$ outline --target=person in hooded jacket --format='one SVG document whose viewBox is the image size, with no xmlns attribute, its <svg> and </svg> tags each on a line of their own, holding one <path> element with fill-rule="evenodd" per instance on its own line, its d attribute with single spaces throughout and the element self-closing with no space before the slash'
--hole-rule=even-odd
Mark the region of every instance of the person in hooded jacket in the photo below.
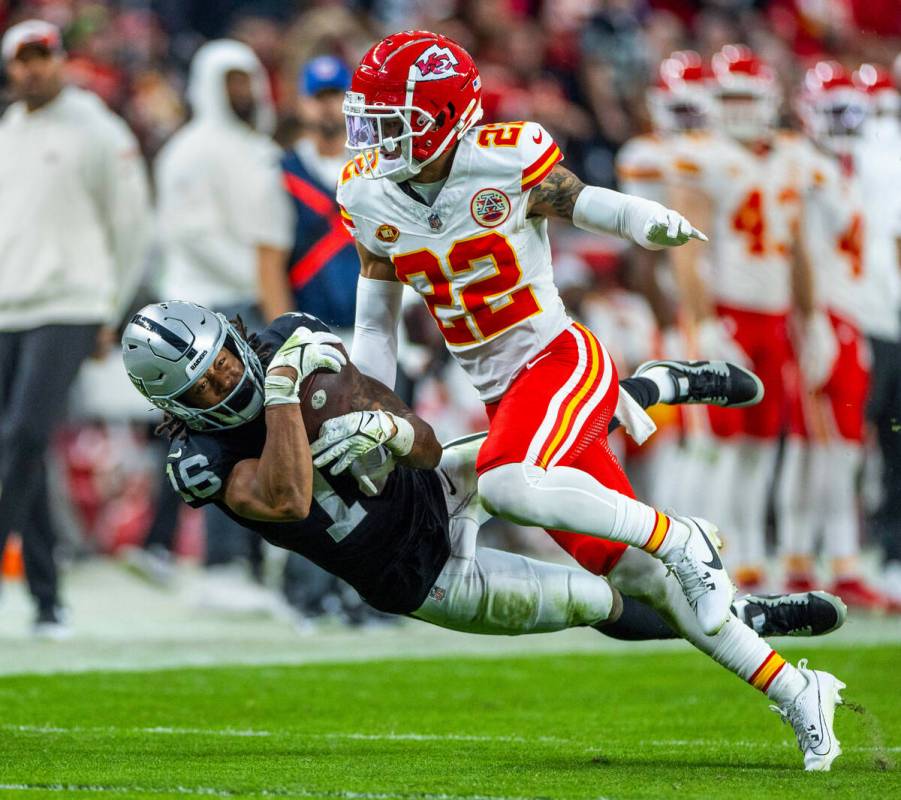
<svg viewBox="0 0 901 800">
<path fill-rule="evenodd" d="M 239 316 L 251 330 L 263 327 L 259 309 L 258 274 L 283 269 L 292 234 L 292 209 L 281 185 L 280 150 L 270 137 L 276 119 L 265 69 L 249 46 L 224 38 L 200 46 L 191 63 L 187 93 L 193 116 L 161 149 L 156 164 L 158 232 L 163 264 L 157 288 L 161 299 L 187 300 L 224 309 L 229 317 Z M 206 512 L 207 566 L 228 564 L 243 555 L 260 564 L 248 535 L 216 509 Z M 233 585 L 216 594 L 236 597 Z"/>
</svg>

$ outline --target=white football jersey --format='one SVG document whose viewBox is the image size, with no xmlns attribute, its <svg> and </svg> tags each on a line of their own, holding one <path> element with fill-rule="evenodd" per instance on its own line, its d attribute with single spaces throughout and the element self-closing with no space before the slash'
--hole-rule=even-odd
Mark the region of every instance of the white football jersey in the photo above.
<svg viewBox="0 0 901 800">
<path fill-rule="evenodd" d="M 713 223 L 708 233 L 712 291 L 716 302 L 741 309 L 776 314 L 788 313 L 791 303 L 791 273 L 794 239 L 801 210 L 801 198 L 807 178 L 803 159 L 799 158 L 800 138 L 792 134 L 777 134 L 769 147 L 757 153 L 723 136 L 707 133 L 686 133 L 673 140 L 672 180 L 702 190 L 713 201 Z"/>
<path fill-rule="evenodd" d="M 544 127 L 530 121 L 486 125 L 470 130 L 459 143 L 449 176 L 431 207 L 388 179 L 370 180 L 359 177 L 353 161 L 345 167 L 336 194 L 349 230 L 366 249 L 393 262 L 398 279 L 410 285 L 423 297 L 450 349 L 486 403 L 499 399 L 520 370 L 571 323 L 554 284 L 546 219 L 526 217 L 529 191 L 543 181 L 563 156 Z"/>
<path fill-rule="evenodd" d="M 862 186 L 866 228 L 865 233 L 863 289 L 864 303 L 863 329 L 868 335 L 885 340 L 897 340 L 901 332 L 899 317 L 901 310 L 901 273 L 898 262 L 897 239 L 901 237 L 901 157 L 901 139 L 882 141 L 862 139 L 854 156 L 855 168 Z"/>
<path fill-rule="evenodd" d="M 837 159 L 809 144 L 806 148 L 811 177 L 804 205 L 804 223 L 802 227 L 805 244 L 811 259 L 818 301 L 834 312 L 859 326 L 865 312 L 863 304 L 865 229 L 860 186 L 856 177 L 843 170 Z"/>
<path fill-rule="evenodd" d="M 615 164 L 619 187 L 622 192 L 658 202 L 667 206 L 667 192 L 665 178 L 672 161 L 669 144 L 669 140 L 657 134 L 653 133 L 634 137 L 627 141 L 617 153 Z"/>
</svg>

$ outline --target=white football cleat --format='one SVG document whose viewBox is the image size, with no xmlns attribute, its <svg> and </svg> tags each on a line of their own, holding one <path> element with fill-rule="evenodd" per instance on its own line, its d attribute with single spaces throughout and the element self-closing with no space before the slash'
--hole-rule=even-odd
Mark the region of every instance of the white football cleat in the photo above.
<svg viewBox="0 0 901 800">
<path fill-rule="evenodd" d="M 830 673 L 806 669 L 807 659 L 798 662 L 798 670 L 807 679 L 807 685 L 792 701 L 781 706 L 772 705 L 771 709 L 778 713 L 784 722 L 791 724 L 797 737 L 799 748 L 804 755 L 805 771 L 829 771 L 832 763 L 842 752 L 840 744 L 834 733 L 833 726 L 835 707 L 843 702 L 839 692 L 847 686 Z"/>
<path fill-rule="evenodd" d="M 732 614 L 731 607 L 735 594 L 735 589 L 721 561 L 718 551 L 722 545 L 716 526 L 704 519 L 692 517 L 681 517 L 668 512 L 669 516 L 688 526 L 690 533 L 684 547 L 668 555 L 663 561 L 679 582 L 688 601 L 698 618 L 699 624 L 706 635 L 715 635 L 726 623 Z"/>
</svg>

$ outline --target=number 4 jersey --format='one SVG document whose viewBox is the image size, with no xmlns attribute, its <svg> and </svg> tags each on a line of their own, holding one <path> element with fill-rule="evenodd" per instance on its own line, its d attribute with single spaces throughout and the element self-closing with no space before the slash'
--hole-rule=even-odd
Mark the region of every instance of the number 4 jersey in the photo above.
<svg viewBox="0 0 901 800">
<path fill-rule="evenodd" d="M 381 493 L 373 498 L 363 494 L 350 473 L 334 476 L 314 469 L 313 501 L 310 514 L 304 521 L 277 523 L 238 518 L 222 501 L 222 490 L 230 473 L 239 460 L 260 458 L 266 437 L 265 417 L 262 413 L 250 423 L 231 429 L 211 432 L 188 431 L 185 437 L 172 442 L 166 468 L 172 486 L 190 506 L 199 507 L 213 502 L 239 523 L 275 545 L 298 553 L 351 584 L 371 606 L 389 613 L 408 613 L 420 607 L 449 557 L 448 512 L 438 474 L 397 465 L 389 476 Z M 317 318 L 303 314 L 283 314 L 260 334 L 258 350 L 264 368 L 273 354 L 299 325 L 315 330 L 329 330 Z"/>
<path fill-rule="evenodd" d="M 498 400 L 524 365 L 567 327 L 569 320 L 554 284 L 546 220 L 526 217 L 529 191 L 543 181 L 563 156 L 546 130 L 533 121 L 485 125 L 470 130 L 459 143 L 448 178 L 431 206 L 410 189 L 386 179 L 368 180 L 360 177 L 353 161 L 347 164 L 339 181 L 337 196 L 348 229 L 367 250 L 392 261 L 398 278 L 421 294 L 446 340 L 448 348 L 468 374 L 484 402 Z"/>
</svg>

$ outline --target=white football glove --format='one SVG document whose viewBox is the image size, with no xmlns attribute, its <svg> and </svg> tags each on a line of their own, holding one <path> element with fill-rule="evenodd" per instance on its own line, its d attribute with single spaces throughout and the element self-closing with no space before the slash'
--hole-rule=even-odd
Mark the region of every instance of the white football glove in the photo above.
<svg viewBox="0 0 901 800">
<path fill-rule="evenodd" d="M 677 212 L 655 203 L 656 208 L 648 210 L 649 212 L 641 228 L 641 237 L 635 237 L 636 242 L 647 249 L 660 249 L 666 247 L 681 246 L 691 239 L 695 239 L 706 242 L 708 238 L 704 233 L 694 228 L 688 220 Z"/>
<path fill-rule="evenodd" d="M 328 332 L 320 331 L 314 332 L 303 326 L 299 326 L 276 352 L 268 366 L 264 385 L 266 406 L 285 404 L 299 404 L 300 400 L 298 394 L 301 383 L 311 374 L 319 369 L 327 369 L 333 372 L 339 372 L 346 363 L 346 358 L 342 352 L 332 345 L 341 343 L 340 338 Z M 297 374 L 296 379 L 270 374 L 277 367 L 293 367 Z"/>
<path fill-rule="evenodd" d="M 344 471 L 359 457 L 383 445 L 393 454 L 400 457 L 407 455 L 412 450 L 414 439 L 414 430 L 408 421 L 389 412 L 378 410 L 372 411 L 353 412 L 328 420 L 321 425 L 319 438 L 311 444 L 314 466 L 320 468 L 331 462 L 335 462 L 329 470 L 333 476 Z"/>
<path fill-rule="evenodd" d="M 753 366 L 750 358 L 729 332 L 721 319 L 712 317 L 704 320 L 700 323 L 697 333 L 697 346 L 698 356 L 705 359 L 718 360 L 724 360 L 749 369 Z"/>
<path fill-rule="evenodd" d="M 798 362 L 805 387 L 813 392 L 820 389 L 827 383 L 834 369 L 839 350 L 839 345 L 830 320 L 823 312 L 816 311 L 804 322 L 800 337 Z"/>
</svg>

